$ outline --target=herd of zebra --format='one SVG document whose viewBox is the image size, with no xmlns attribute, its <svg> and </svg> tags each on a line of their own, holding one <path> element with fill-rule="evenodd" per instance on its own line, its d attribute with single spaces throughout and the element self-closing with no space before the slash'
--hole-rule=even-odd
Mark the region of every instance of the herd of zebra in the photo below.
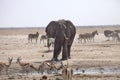
<svg viewBox="0 0 120 80">
<path fill-rule="evenodd" d="M 78 39 L 78 43 L 81 43 L 79 42 L 83 43 L 90 42 L 94 42 L 95 35 L 98 35 L 98 31 L 96 30 L 90 33 L 79 34 L 79 35 L 77 39 Z M 120 40 L 120 35 L 119 37 L 120 30 L 112 30 L 114 31 L 110 30 L 105 30 L 104 33 L 105 37 L 109 38 L 108 39 L 109 41 L 111 36 L 112 40 L 112 41 L 117 42 L 119 42 Z M 49 38 L 45 35 L 41 35 L 40 39 L 40 43 L 43 42 L 44 44 L 44 40 L 47 40 L 47 46 L 49 49 L 51 45 L 54 45 L 55 39 L 53 38 Z M 33 39 L 37 40 L 36 41 L 36 44 L 39 37 L 39 33 L 37 31 L 36 34 L 28 34 L 28 42 L 30 42 L 30 40 L 32 44 L 32 38 Z"/>
<path fill-rule="evenodd" d="M 78 44 L 79 42 L 83 43 L 90 42 L 94 42 L 94 39 L 95 35 L 98 35 L 98 31 L 96 30 L 91 33 L 89 33 L 79 34 L 79 37 L 77 38 L 78 40 Z M 120 30 L 105 30 L 104 33 L 105 37 L 109 38 L 108 39 L 107 41 L 111 40 L 109 39 L 112 38 L 112 41 L 115 42 L 120 42 L 120 35 L 119 37 Z"/>
<path fill-rule="evenodd" d="M 98 30 L 94 31 L 91 33 L 79 34 L 78 41 L 79 43 L 81 40 L 81 44 L 83 41 L 84 43 L 89 42 L 94 42 L 94 39 L 95 35 L 98 35 L 98 31 L 96 31 Z"/>
<path fill-rule="evenodd" d="M 50 49 L 51 44 L 53 47 L 55 40 L 54 38 L 49 38 L 45 35 L 41 35 L 40 39 L 40 43 L 43 42 L 44 44 L 44 40 L 47 40 L 47 47 Z M 39 37 L 39 33 L 37 31 L 36 34 L 28 34 L 28 43 L 31 41 L 32 44 L 32 39 L 35 39 L 36 40 L 36 44 Z"/>
<path fill-rule="evenodd" d="M 120 35 L 119 37 L 120 30 L 112 30 L 114 31 L 110 30 L 106 30 L 105 29 L 104 34 L 108 39 L 109 41 L 111 36 L 112 37 L 112 41 L 116 42 L 120 42 Z"/>
</svg>

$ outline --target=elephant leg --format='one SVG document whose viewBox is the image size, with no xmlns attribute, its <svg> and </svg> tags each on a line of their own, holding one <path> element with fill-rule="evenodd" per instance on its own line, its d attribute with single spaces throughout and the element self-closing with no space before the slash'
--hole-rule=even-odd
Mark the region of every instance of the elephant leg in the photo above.
<svg viewBox="0 0 120 80">
<path fill-rule="evenodd" d="M 52 60 L 54 61 L 58 61 L 58 55 L 59 55 L 61 51 L 61 47 L 63 47 L 59 44 L 55 44 L 54 48 L 54 52 Z"/>
<path fill-rule="evenodd" d="M 67 46 L 67 42 L 66 40 L 63 44 L 63 48 L 62 55 L 62 60 L 67 60 L 68 58 L 68 50 Z"/>
<path fill-rule="evenodd" d="M 71 45 L 69 45 L 67 46 L 68 50 L 68 59 L 71 59 L 70 51 L 71 47 Z"/>
</svg>

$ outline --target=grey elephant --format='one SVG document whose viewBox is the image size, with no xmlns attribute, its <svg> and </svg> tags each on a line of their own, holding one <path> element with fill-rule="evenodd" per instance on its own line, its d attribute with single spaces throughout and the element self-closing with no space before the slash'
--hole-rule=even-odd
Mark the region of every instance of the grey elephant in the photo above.
<svg viewBox="0 0 120 80">
<path fill-rule="evenodd" d="M 60 53 L 62 48 L 62 60 L 66 60 L 71 58 L 70 51 L 76 32 L 76 29 L 73 23 L 69 20 L 66 20 L 62 19 L 64 20 L 52 21 L 47 25 L 47 26 L 45 30 L 46 34 L 49 38 L 55 38 L 54 49 L 53 57 L 52 60 L 54 61 L 58 61 L 58 56 Z"/>
</svg>

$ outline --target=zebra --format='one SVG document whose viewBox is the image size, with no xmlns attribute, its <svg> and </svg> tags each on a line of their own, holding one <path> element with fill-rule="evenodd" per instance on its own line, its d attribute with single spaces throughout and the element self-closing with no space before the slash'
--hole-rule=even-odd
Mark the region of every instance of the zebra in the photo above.
<svg viewBox="0 0 120 80">
<path fill-rule="evenodd" d="M 95 35 L 98 35 L 98 31 L 96 30 L 91 33 L 88 33 L 86 34 L 88 38 L 90 41 L 90 42 L 93 41 L 94 43 L 94 39 Z"/>
<path fill-rule="evenodd" d="M 54 46 L 55 38 L 48 38 L 47 41 L 47 46 L 50 51 L 50 49 L 51 44 L 53 48 Z"/>
<path fill-rule="evenodd" d="M 120 30 L 114 30 L 115 32 L 120 33 Z"/>
<path fill-rule="evenodd" d="M 96 31 L 98 30 L 94 31 L 91 33 L 79 34 L 79 36 L 78 40 L 81 40 L 81 43 L 83 38 L 84 42 L 88 42 L 91 41 L 89 42 L 93 41 L 94 43 L 94 39 L 95 35 L 98 35 L 98 31 Z"/>
<path fill-rule="evenodd" d="M 39 33 L 37 31 L 36 34 L 28 34 L 28 43 L 29 43 L 30 39 L 32 44 L 32 39 L 36 39 L 36 44 L 37 42 L 37 40 L 39 36 Z"/>
<path fill-rule="evenodd" d="M 118 33 L 114 31 L 111 33 L 112 40 L 113 42 L 117 42 L 120 41 L 120 38 Z"/>
<path fill-rule="evenodd" d="M 40 44 L 42 40 L 43 42 L 44 44 L 44 40 L 48 39 L 48 36 L 46 35 L 41 35 L 40 40 Z"/>
<path fill-rule="evenodd" d="M 109 30 L 105 30 L 104 33 L 105 37 L 107 37 L 109 42 L 111 35 L 112 32 L 113 34 L 113 31 Z"/>
<path fill-rule="evenodd" d="M 79 34 L 78 42 L 78 44 L 80 40 L 82 44 L 82 40 L 84 40 L 85 44 L 87 40 L 88 41 L 86 32 L 85 34 Z"/>
</svg>

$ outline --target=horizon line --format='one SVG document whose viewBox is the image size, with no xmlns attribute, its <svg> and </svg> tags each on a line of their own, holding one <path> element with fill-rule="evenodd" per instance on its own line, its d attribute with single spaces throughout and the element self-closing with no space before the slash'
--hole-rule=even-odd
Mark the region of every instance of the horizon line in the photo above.
<svg viewBox="0 0 120 80">
<path fill-rule="evenodd" d="M 89 27 L 120 27 L 120 24 L 115 24 L 117 25 L 84 25 L 74 26 L 77 28 L 82 27 L 80 28 L 84 27 L 86 28 Z M 38 28 L 47 28 L 45 26 L 41 26 L 37 27 L 38 26 L 34 27 L 29 26 L 25 27 L 19 27 L 21 26 L 17 27 L 0 27 L 0 29 L 25 29 Z"/>
</svg>

